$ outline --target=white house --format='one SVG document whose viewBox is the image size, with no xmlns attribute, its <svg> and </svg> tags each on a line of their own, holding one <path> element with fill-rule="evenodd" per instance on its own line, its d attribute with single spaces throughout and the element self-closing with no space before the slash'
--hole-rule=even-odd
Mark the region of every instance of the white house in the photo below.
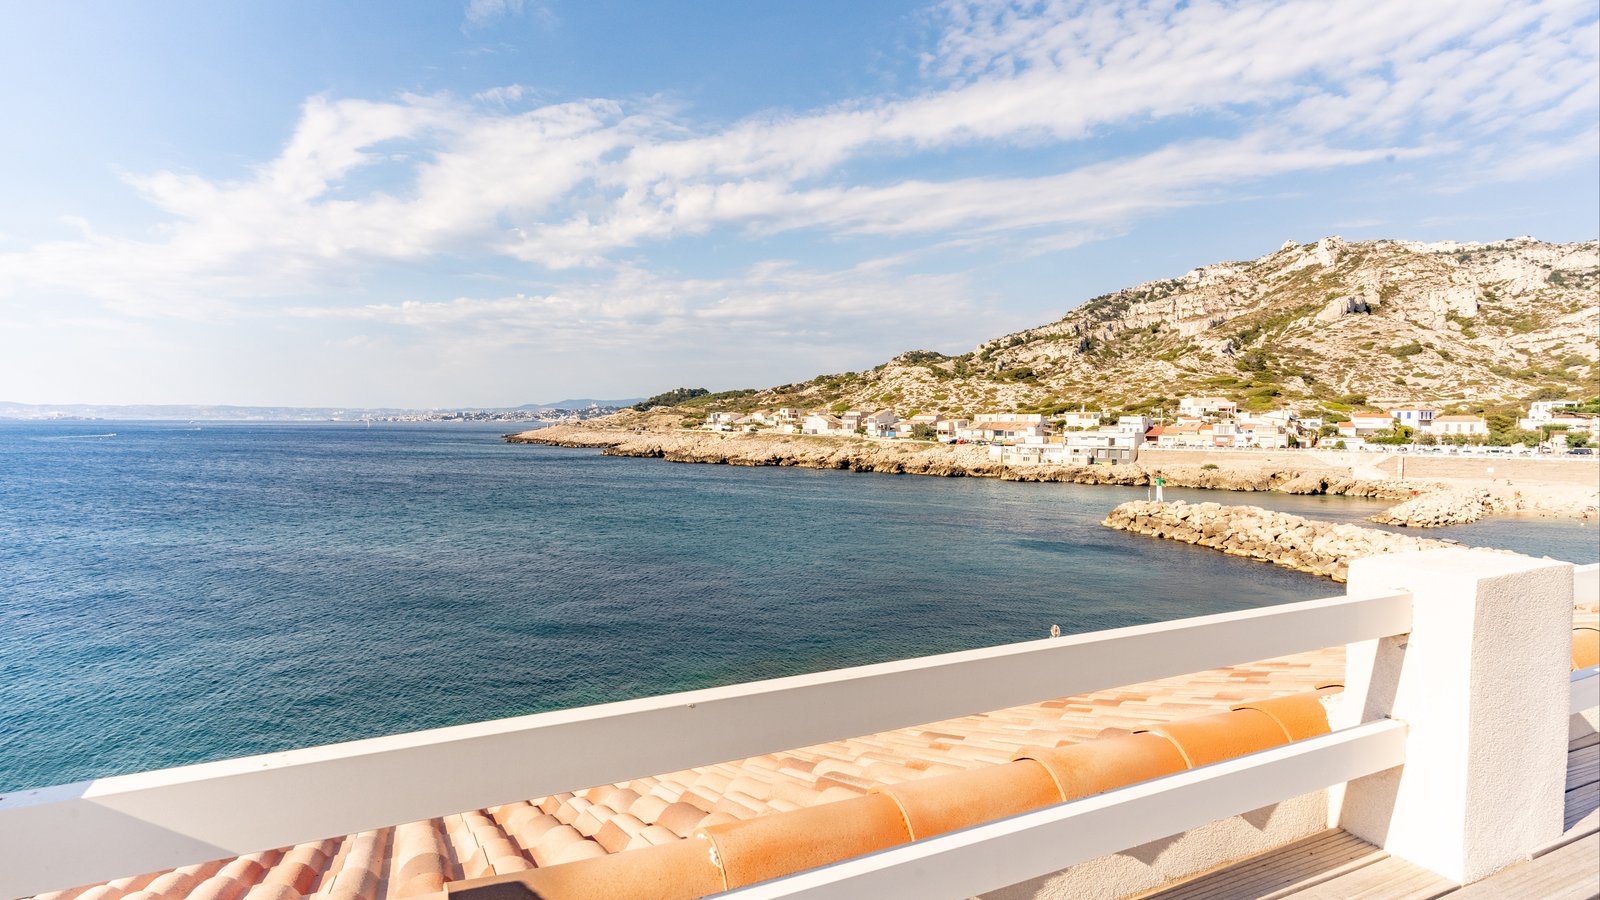
<svg viewBox="0 0 1600 900">
<path fill-rule="evenodd" d="M 1212 446 L 1212 436 L 1209 431 L 1202 435 L 1202 426 L 1193 424 L 1165 425 L 1157 437 L 1157 446 L 1163 448 L 1181 449 L 1186 448 L 1198 448 Z"/>
<path fill-rule="evenodd" d="M 1393 430 L 1396 421 L 1388 414 L 1352 414 L 1348 421 L 1339 424 L 1340 434 L 1346 437 L 1369 436 Z"/>
<path fill-rule="evenodd" d="M 1203 417 L 1232 417 L 1238 414 L 1237 403 L 1221 397 L 1186 397 L 1180 399 L 1179 408 L 1179 414 Z"/>
<path fill-rule="evenodd" d="M 1486 436 L 1490 433 L 1486 423 L 1482 416 L 1458 415 L 1435 417 L 1432 421 L 1429 431 L 1434 434 L 1442 436 L 1451 435 Z"/>
<path fill-rule="evenodd" d="M 843 421 L 838 417 L 829 414 L 815 413 L 805 416 L 801 428 L 801 434 L 822 435 L 845 435 L 854 433 L 854 429 L 847 429 Z"/>
<path fill-rule="evenodd" d="M 1065 413 L 1063 417 L 1064 427 L 1068 429 L 1090 430 L 1100 427 L 1102 414 L 1098 412 L 1081 411 Z"/>
<path fill-rule="evenodd" d="M 972 418 L 974 424 L 990 422 L 1020 422 L 1042 424 L 1045 418 L 1042 414 L 1002 413 L 985 413 L 976 415 Z"/>
<path fill-rule="evenodd" d="M 1600 417 L 1590 414 L 1562 411 L 1576 405 L 1576 401 L 1541 401 L 1532 403 L 1527 416 L 1519 420 L 1519 428 L 1528 431 L 1535 431 L 1547 426 L 1564 426 L 1568 433 L 1586 433 L 1591 439 L 1600 440 Z"/>
<path fill-rule="evenodd" d="M 892 437 L 896 435 L 899 418 L 895 413 L 889 410 L 880 410 L 861 418 L 861 427 L 865 428 L 867 435 L 873 437 Z"/>
<path fill-rule="evenodd" d="M 1577 405 L 1577 401 L 1571 400 L 1557 400 L 1553 401 L 1535 401 L 1530 404 L 1527 421 L 1550 423 L 1557 414 L 1555 410 L 1569 408 Z"/>
<path fill-rule="evenodd" d="M 1238 422 L 1242 425 L 1266 425 L 1289 429 L 1299 420 L 1298 414 L 1291 410 L 1281 409 L 1275 409 L 1257 413 L 1244 412 L 1239 415 Z"/>
<path fill-rule="evenodd" d="M 1433 408 L 1403 408 L 1393 409 L 1389 411 L 1391 417 L 1398 425 L 1411 428 L 1418 431 L 1425 431 L 1429 428 L 1437 413 Z"/>
<path fill-rule="evenodd" d="M 1235 446 L 1249 447 L 1260 449 L 1284 449 L 1290 445 L 1290 433 L 1288 429 L 1276 424 L 1258 423 L 1249 425 L 1241 425 L 1235 438 Z"/>
<path fill-rule="evenodd" d="M 1030 436 L 1042 437 L 1045 433 L 1045 427 L 1042 421 L 1008 420 L 991 419 L 986 421 L 975 421 L 965 427 L 957 429 L 957 437 L 971 441 L 990 441 L 1007 442 L 1018 441 Z"/>
<path fill-rule="evenodd" d="M 1116 426 L 1105 426 L 1092 431 L 1072 432 L 1063 437 L 1067 462 L 1077 465 L 1109 464 L 1124 464 L 1136 461 L 1144 438 L 1144 431 L 1123 429 Z"/>
</svg>

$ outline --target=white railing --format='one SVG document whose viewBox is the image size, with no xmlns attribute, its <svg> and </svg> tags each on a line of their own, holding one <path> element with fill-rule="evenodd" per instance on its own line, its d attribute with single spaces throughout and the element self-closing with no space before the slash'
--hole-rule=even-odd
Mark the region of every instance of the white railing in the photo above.
<svg viewBox="0 0 1600 900">
<path fill-rule="evenodd" d="M 566 791 L 1247 662 L 1405 633 L 1411 628 L 1410 593 L 1388 592 L 1330 598 L 493 721 L 117 777 L 17 793 L 0 798 L 0 897 L 13 897 L 215 859 Z M 93 847 L 92 853 L 62 853 L 67 846 Z"/>
<path fill-rule="evenodd" d="M 1401 669 L 1385 657 L 1405 653 L 1406 642 L 1390 642 L 1367 659 L 1400 674 L 1404 703 L 1407 679 L 1467 669 L 1451 653 L 1472 653 L 1470 604 L 1454 590 L 1516 577 L 1547 598 L 1557 582 L 1580 603 L 1600 597 L 1600 566 L 1577 567 L 1469 551 L 1433 551 L 1426 564 L 1389 566 L 1344 596 L 405 734 L 18 792 L 0 798 L 0 899 L 95 882 L 566 791 L 1337 645 L 1379 645 L 1376 639 L 1409 633 L 1425 596 L 1438 640 Z M 743 890 L 743 898 L 967 896 L 1400 765 L 1420 726 L 1381 717 L 1327 735 L 908 845 Z M 1600 668 L 1573 674 L 1561 706 L 1583 711 L 1600 703 Z M 1437 722 L 1425 686 L 1415 711 L 1423 732 L 1420 747 L 1433 747 L 1455 725 Z M 1527 593 L 1480 587 L 1478 603 L 1506 603 L 1521 635 Z M 1478 568 L 1461 587 L 1442 587 L 1463 565 Z M 1431 818 L 1413 829 L 1395 812 L 1402 831 L 1439 832 Z M 1547 637 L 1554 639 L 1561 612 L 1548 606 Z M 1372 712 L 1371 685 L 1360 685 L 1357 699 Z M 1408 766 L 1404 778 L 1423 777 L 1438 767 Z"/>
</svg>

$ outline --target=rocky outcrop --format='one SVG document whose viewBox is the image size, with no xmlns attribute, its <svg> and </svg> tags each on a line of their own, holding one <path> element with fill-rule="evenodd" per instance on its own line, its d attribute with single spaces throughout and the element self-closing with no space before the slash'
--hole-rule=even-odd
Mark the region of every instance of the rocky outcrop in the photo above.
<svg viewBox="0 0 1600 900">
<path fill-rule="evenodd" d="M 573 426 L 560 426 L 507 436 L 508 442 L 600 448 L 605 455 L 656 458 L 675 462 L 759 466 L 778 466 L 950 477 L 999 477 L 1003 466 L 989 458 L 985 448 L 965 445 L 957 446 L 917 442 L 879 443 L 853 439 L 780 435 L 726 434 L 687 431 L 669 432 L 600 430 Z"/>
<path fill-rule="evenodd" d="M 878 367 L 777 387 L 744 398 L 745 408 L 872 406 L 891 396 L 896 408 L 961 415 L 1010 409 L 1060 412 L 1079 404 L 1108 409 L 1167 409 L 1182 394 L 1221 394 L 1310 410 L 1321 401 L 1359 395 L 1371 404 L 1436 402 L 1465 396 L 1476 403 L 1523 399 L 1557 381 L 1573 396 L 1584 396 L 1600 368 L 1600 353 L 1593 340 L 1600 312 L 1592 297 L 1600 280 L 1600 243 L 1549 244 L 1522 237 L 1489 244 L 1427 244 L 1387 240 L 1352 242 L 1329 236 L 1313 244 L 1286 243 L 1279 251 L 1254 260 L 1219 263 L 1107 294 L 1077 305 L 1055 322 L 983 341 L 968 353 L 952 357 L 930 351 L 903 354 Z"/>
<path fill-rule="evenodd" d="M 1421 495 L 1367 518 L 1374 523 L 1398 526 L 1427 528 L 1472 523 L 1497 510 L 1499 505 L 1488 489 L 1469 490 L 1454 489 Z"/>
<path fill-rule="evenodd" d="M 1325 522 L 1249 506 L 1230 506 L 1214 503 L 1133 501 L 1116 506 L 1102 523 L 1114 529 L 1198 545 L 1345 582 L 1350 561 L 1364 556 L 1453 546 L 1445 542 L 1402 535 L 1356 525 Z"/>
</svg>

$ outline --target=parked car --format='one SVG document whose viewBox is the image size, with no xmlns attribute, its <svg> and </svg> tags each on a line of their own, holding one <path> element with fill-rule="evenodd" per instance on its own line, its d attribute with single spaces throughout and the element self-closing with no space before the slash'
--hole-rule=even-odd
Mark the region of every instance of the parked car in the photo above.
<svg viewBox="0 0 1600 900">
<path fill-rule="evenodd" d="M 1593 455 L 1595 452 L 1594 448 L 1583 447 L 1581 448 L 1572 448 L 1567 451 L 1569 455 Z"/>
</svg>

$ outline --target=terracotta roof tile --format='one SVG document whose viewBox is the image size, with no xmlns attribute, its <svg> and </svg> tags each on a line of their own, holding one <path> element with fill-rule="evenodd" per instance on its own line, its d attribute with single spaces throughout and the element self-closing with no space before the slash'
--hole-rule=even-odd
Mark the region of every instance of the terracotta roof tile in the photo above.
<svg viewBox="0 0 1600 900">
<path fill-rule="evenodd" d="M 559 853 L 570 845 L 584 840 L 583 836 L 569 825 L 562 824 L 548 830 L 529 850 L 536 864 L 541 866 L 554 864 Z"/>
<path fill-rule="evenodd" d="M 711 844 L 702 840 L 676 840 L 672 843 L 631 852 L 625 857 L 598 858 L 579 866 L 559 866 L 537 870 L 514 879 L 530 888 L 533 895 L 548 900 L 613 900 L 620 897 L 647 897 L 653 900 L 691 900 L 724 890 L 726 886 L 720 869 L 711 861 Z M 490 884 L 506 882 L 511 879 L 500 879 Z"/>
<path fill-rule="evenodd" d="M 1248 709 L 1264 713 L 1278 725 L 1287 740 L 1292 741 L 1330 733 L 1326 712 L 1318 692 L 1306 692 L 1238 704 L 1231 708 L 1236 711 Z"/>
<path fill-rule="evenodd" d="M 668 806 L 658 815 L 654 823 L 664 827 L 681 837 L 687 837 L 708 814 L 708 811 L 685 802 L 678 802 Z"/>
<path fill-rule="evenodd" d="M 1572 631 L 1572 666 L 1574 670 L 1600 665 L 1600 628 L 1589 626 L 1579 626 Z"/>
<path fill-rule="evenodd" d="M 1138 731 L 1159 735 L 1168 739 L 1176 746 L 1188 767 L 1193 768 L 1278 745 L 1286 741 L 1284 731 L 1272 717 L 1257 709 L 1241 710 L 1182 719 Z"/>
<path fill-rule="evenodd" d="M 235 879 L 221 875 L 215 875 L 200 883 L 195 890 L 188 895 L 188 900 L 240 900 L 246 892 L 246 887 Z"/>
<path fill-rule="evenodd" d="M 279 882 L 266 881 L 251 888 L 245 895 L 245 900 L 299 900 L 303 892 L 288 884 Z"/>
<path fill-rule="evenodd" d="M 921 839 L 1059 802 L 1061 794 L 1050 774 L 1043 766 L 1031 760 L 1015 762 L 880 788 L 879 792 L 892 798 L 901 811 L 912 839 Z"/>
<path fill-rule="evenodd" d="M 647 827 L 644 823 L 632 815 L 624 813 L 611 818 L 595 836 L 596 841 L 608 852 L 613 853 L 620 852 L 627 847 L 631 840 Z"/>
<path fill-rule="evenodd" d="M 655 824 L 650 824 L 635 837 L 635 843 L 641 839 L 653 845 L 672 842 L 681 839 L 681 837 L 663 826 Z"/>
<path fill-rule="evenodd" d="M 841 802 L 803 809 L 794 812 L 702 828 L 695 833 L 714 843 L 727 887 L 731 889 L 908 842 L 910 835 L 898 805 L 887 795 L 869 795 Z"/>
<path fill-rule="evenodd" d="M 548 865 L 556 865 L 607 856 L 606 851 L 598 843 L 588 840 L 581 840 L 567 845 L 558 851 Z"/>
<path fill-rule="evenodd" d="M 1062 798 L 1068 800 L 1098 793 L 1128 784 L 1180 771 L 1185 768 L 1183 755 L 1170 742 L 1160 736 L 1137 734 L 1114 736 L 1053 749 L 1041 748 L 1025 752 L 1020 758 L 1031 759 L 1043 765 L 1055 782 Z"/>
</svg>

